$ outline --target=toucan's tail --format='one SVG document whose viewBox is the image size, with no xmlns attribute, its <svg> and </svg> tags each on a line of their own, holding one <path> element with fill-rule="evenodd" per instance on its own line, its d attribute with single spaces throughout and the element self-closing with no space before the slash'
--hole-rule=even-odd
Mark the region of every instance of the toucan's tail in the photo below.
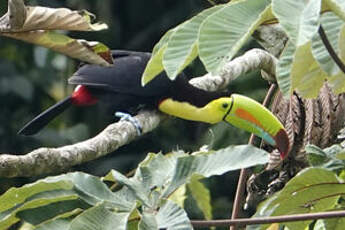
<svg viewBox="0 0 345 230">
<path fill-rule="evenodd" d="M 69 107 L 72 103 L 72 97 L 70 96 L 50 107 L 46 110 L 37 116 L 32 120 L 25 125 L 21 130 L 19 130 L 18 134 L 25 135 L 31 135 L 35 134 L 39 131 L 57 116 Z"/>
</svg>

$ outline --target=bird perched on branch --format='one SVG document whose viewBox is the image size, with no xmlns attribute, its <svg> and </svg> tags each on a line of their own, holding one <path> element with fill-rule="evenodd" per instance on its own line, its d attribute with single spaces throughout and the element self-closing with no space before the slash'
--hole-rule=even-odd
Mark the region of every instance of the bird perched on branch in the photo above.
<svg viewBox="0 0 345 230">
<path fill-rule="evenodd" d="M 180 74 L 173 82 L 167 77 L 164 71 L 144 87 L 141 84 L 141 77 L 151 56 L 150 53 L 117 50 L 111 52 L 116 63 L 110 67 L 102 67 L 98 65 L 86 64 L 80 67 L 72 76 L 68 83 L 76 85 L 74 92 L 69 96 L 46 110 L 25 125 L 19 132 L 19 134 L 28 135 L 32 135 L 36 133 L 40 130 L 58 115 L 71 106 L 89 106 L 101 102 L 113 111 L 132 112 L 140 107 L 153 108 L 157 108 L 164 113 L 188 120 L 204 122 L 213 124 L 224 121 L 237 127 L 253 133 L 262 138 L 271 145 L 276 147 L 280 152 L 283 159 L 286 155 L 289 148 L 289 141 L 283 125 L 279 121 L 272 113 L 260 104 L 250 98 L 236 94 L 229 95 L 227 92 L 209 92 L 195 87 L 190 84 L 184 74 Z"/>
</svg>

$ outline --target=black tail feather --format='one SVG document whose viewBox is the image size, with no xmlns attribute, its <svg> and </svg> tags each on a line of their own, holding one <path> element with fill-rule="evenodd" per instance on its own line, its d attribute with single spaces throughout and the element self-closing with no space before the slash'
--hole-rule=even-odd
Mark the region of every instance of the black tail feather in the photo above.
<svg viewBox="0 0 345 230">
<path fill-rule="evenodd" d="M 32 120 L 25 125 L 21 130 L 19 130 L 18 134 L 23 135 L 33 135 L 37 133 L 38 132 L 52 120 L 61 113 L 65 110 L 72 104 L 72 100 L 71 96 L 70 96 L 50 107 L 46 110 L 37 116 Z"/>
</svg>

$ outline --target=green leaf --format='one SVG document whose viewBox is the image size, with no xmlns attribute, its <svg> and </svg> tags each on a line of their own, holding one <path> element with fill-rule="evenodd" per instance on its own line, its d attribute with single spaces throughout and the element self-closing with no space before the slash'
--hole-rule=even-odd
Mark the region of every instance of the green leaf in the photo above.
<svg viewBox="0 0 345 230">
<path fill-rule="evenodd" d="M 201 24 L 199 35 L 199 55 L 208 72 L 217 73 L 239 50 L 258 26 L 264 21 L 273 18 L 271 11 L 269 0 L 245 0 L 227 4 L 225 7 L 212 14 Z"/>
<path fill-rule="evenodd" d="M 345 4 L 343 0 L 324 0 L 324 2 L 332 11 L 333 12 L 344 21 L 345 21 Z"/>
<path fill-rule="evenodd" d="M 178 27 L 176 27 L 166 32 L 162 38 L 160 40 L 155 46 L 153 49 L 151 58 L 147 64 L 141 80 L 142 84 L 142 86 L 144 86 L 152 80 L 160 73 L 164 70 L 163 63 L 162 64 L 163 59 L 163 55 L 165 50 L 172 35 L 174 34 Z"/>
<path fill-rule="evenodd" d="M 276 71 L 276 75 L 278 84 L 284 96 L 289 97 L 296 88 L 303 96 L 310 97 L 315 97 L 318 95 L 319 91 L 323 84 L 326 77 L 319 67 L 316 63 L 312 55 L 311 50 L 311 43 L 309 42 L 297 48 L 292 42 L 288 42 L 279 60 L 278 65 Z"/>
<path fill-rule="evenodd" d="M 317 220 L 317 221 L 314 228 L 316 230 L 340 230 L 344 229 L 345 223 L 345 218 L 331 218 L 333 219 Z"/>
<path fill-rule="evenodd" d="M 201 24 L 207 17 L 225 6 L 220 5 L 205 10 L 200 13 L 189 20 L 180 25 L 172 35 L 169 40 L 168 45 L 164 53 L 163 58 L 163 65 L 165 70 L 167 74 L 170 79 L 175 79 L 178 74 L 197 57 L 198 54 L 197 43 L 199 28 Z"/>
<path fill-rule="evenodd" d="M 161 207 L 158 212 L 156 216 L 156 218 L 158 229 L 165 229 L 174 230 L 183 229 L 188 230 L 188 229 L 192 230 L 193 228 L 187 215 L 185 211 L 177 205 L 168 199 Z"/>
<path fill-rule="evenodd" d="M 151 230 L 158 229 L 157 222 L 154 214 L 148 213 L 144 213 L 141 215 L 141 219 L 139 223 L 138 228 L 140 230 Z"/>
<path fill-rule="evenodd" d="M 344 92 L 345 92 L 345 74 L 341 71 L 339 71 L 339 73 L 328 77 L 329 84 L 332 89 L 334 93 L 338 94 Z M 345 58 L 345 44 L 344 46 L 345 38 L 345 26 L 342 26 L 339 37 L 339 47 L 340 55 L 339 55 L 343 62 L 344 62 Z"/>
<path fill-rule="evenodd" d="M 169 200 L 173 201 L 175 203 L 181 207 L 184 207 L 184 203 L 187 197 L 186 193 L 187 191 L 187 186 L 189 185 L 182 185 L 169 196 Z"/>
<path fill-rule="evenodd" d="M 149 198 L 151 191 L 149 185 L 148 187 L 149 184 L 144 183 L 141 181 L 135 178 L 131 178 L 129 179 L 125 176 L 119 172 L 115 170 L 111 170 L 111 175 L 114 179 L 116 181 L 121 184 L 126 186 L 135 196 L 136 198 L 142 202 L 145 206 L 152 207 L 152 205 Z"/>
<path fill-rule="evenodd" d="M 36 230 L 70 230 L 70 227 L 71 219 L 58 219 L 56 220 L 50 221 L 39 226 L 34 229 Z"/>
<path fill-rule="evenodd" d="M 106 209 L 104 205 L 101 204 L 89 209 L 78 216 L 72 221 L 70 229 L 77 230 L 126 230 L 127 222 L 130 212 L 118 213 L 112 212 Z"/>
<path fill-rule="evenodd" d="M 37 225 L 41 223 L 52 219 L 65 218 L 74 215 L 83 211 L 91 207 L 91 206 L 81 200 L 77 199 L 78 200 L 63 200 L 56 202 L 52 202 L 46 205 L 34 208 L 26 209 L 17 213 L 17 217 L 33 225 Z"/>
<path fill-rule="evenodd" d="M 329 160 L 329 158 L 325 152 L 321 149 L 318 147 L 314 145 L 308 145 L 305 147 L 305 151 L 306 151 L 309 163 L 312 166 L 320 166 Z"/>
<path fill-rule="evenodd" d="M 21 211 L 23 211 L 33 209 L 53 203 L 61 201 L 72 200 L 77 198 L 77 196 L 73 195 L 75 196 L 58 196 L 54 198 L 41 198 L 26 202 L 24 204 L 20 205 L 17 207 L 4 212 L 0 213 L 0 229 L 6 229 L 14 224 L 20 220 L 18 215 L 17 217 L 17 214 Z"/>
<path fill-rule="evenodd" d="M 47 219 L 73 212 L 73 210 L 86 208 L 92 205 L 102 202 L 108 207 L 116 207 L 117 210 L 122 210 L 127 211 L 131 209 L 135 201 L 131 202 L 127 201 L 124 197 L 119 194 L 115 194 L 110 191 L 107 186 L 96 177 L 83 173 L 71 173 L 60 176 L 50 177 L 24 186 L 20 188 L 12 188 L 0 197 L 1 206 L 0 207 L 0 229 L 5 229 L 10 226 L 19 221 L 19 216 L 29 221 L 39 221 L 36 224 Z M 41 211 L 45 214 L 36 214 Z M 59 205 L 62 208 L 56 209 Z"/>
<path fill-rule="evenodd" d="M 340 160 L 345 160 L 345 152 L 343 151 L 341 152 L 336 154 L 336 158 Z"/>
<path fill-rule="evenodd" d="M 308 168 L 303 170 L 288 182 L 282 190 L 274 195 L 262 204 L 260 206 L 255 216 L 273 216 L 291 214 L 314 213 L 329 210 L 334 208 L 341 194 L 344 194 L 345 184 L 341 183 L 333 172 L 322 168 Z M 303 229 L 313 221 L 308 219 L 308 221 L 304 221 L 285 223 L 289 229 Z M 260 228 L 264 229 L 265 225 Z"/>
<path fill-rule="evenodd" d="M 323 70 L 330 76 L 339 73 L 340 70 L 329 54 L 322 41 L 319 34 L 315 34 L 312 39 L 312 53 L 314 57 Z M 339 45 L 338 47 L 340 37 L 339 36 L 340 30 L 344 23 L 341 19 L 331 12 L 325 12 L 321 17 L 321 23 L 323 27 L 327 37 L 334 50 L 339 54 Z"/>
<path fill-rule="evenodd" d="M 197 176 L 192 176 L 191 181 L 188 185 L 188 188 L 197 205 L 204 215 L 205 219 L 210 220 L 212 219 L 212 212 L 211 199 L 210 192 L 207 187 L 203 184 Z"/>
<path fill-rule="evenodd" d="M 199 154 L 183 157 L 178 157 L 171 183 L 164 190 L 162 196 L 167 197 L 180 186 L 185 183 L 189 182 L 192 175 L 196 174 L 200 175 L 204 177 L 209 177 L 215 175 L 220 175 L 226 172 L 239 169 L 244 168 L 250 167 L 255 165 L 264 164 L 268 162 L 268 155 L 266 151 L 257 148 L 251 145 L 241 145 L 237 146 L 230 146 L 224 149 L 219 150 L 212 153 L 206 154 Z"/>
<path fill-rule="evenodd" d="M 319 26 L 319 21 L 321 6 L 321 0 L 307 1 L 283 0 L 272 0 L 272 8 L 273 12 L 278 19 L 280 24 L 289 37 L 290 41 L 296 46 L 301 46 L 309 42 L 314 35 L 317 31 Z"/>
</svg>

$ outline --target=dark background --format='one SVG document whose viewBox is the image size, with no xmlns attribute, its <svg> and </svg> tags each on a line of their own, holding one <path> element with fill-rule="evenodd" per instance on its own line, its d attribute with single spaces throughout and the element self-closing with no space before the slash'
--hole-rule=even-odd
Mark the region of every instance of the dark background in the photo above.
<svg viewBox="0 0 345 230">
<path fill-rule="evenodd" d="M 41 146 L 56 147 L 74 143 L 86 139 L 95 135 L 104 128 L 110 119 L 97 106 L 90 108 L 71 108 L 52 122 L 36 136 L 32 137 L 17 136 L 17 131 L 27 122 L 46 108 L 68 95 L 73 89 L 67 85 L 67 79 L 76 69 L 78 62 L 62 55 L 41 47 L 6 38 L 0 36 L 0 153 L 23 154 Z M 124 49 L 140 51 L 151 51 L 154 45 L 166 31 L 211 5 L 205 0 L 105 0 L 100 1 L 88 0 L 52 0 L 48 1 L 27 1 L 27 5 L 36 5 L 54 7 L 65 7 L 76 10 L 85 9 L 97 15 L 98 20 L 106 22 L 110 26 L 108 30 L 97 32 L 68 32 L 71 37 L 102 42 L 112 49 Z M 96 175 L 103 176 L 112 168 L 125 173 L 134 168 L 145 157 L 148 152 L 161 152 L 165 153 L 181 149 L 189 152 L 194 151 L 205 145 L 209 145 L 216 149 L 233 144 L 246 144 L 249 134 L 222 123 L 211 127 L 205 124 L 183 121 L 179 119 L 169 119 L 153 132 L 144 136 L 115 152 L 95 161 L 78 166 L 70 170 L 81 170 Z M 238 172 L 232 172 L 220 177 L 214 177 L 204 181 L 211 189 L 215 218 L 225 218 L 229 216 L 236 187 Z M 236 91 L 261 101 L 264 96 L 267 85 L 259 76 L 258 72 L 237 79 L 229 88 L 230 91 Z M 10 187 L 36 180 L 37 178 L 0 179 L 0 194 Z M 197 59 L 186 71 L 190 77 L 199 76 L 206 72 Z M 7 9 L 7 1 L 0 1 L 1 16 Z M 249 49 L 257 45 L 252 40 L 244 49 Z M 193 215 L 197 215 L 197 210 L 193 210 Z"/>
</svg>

